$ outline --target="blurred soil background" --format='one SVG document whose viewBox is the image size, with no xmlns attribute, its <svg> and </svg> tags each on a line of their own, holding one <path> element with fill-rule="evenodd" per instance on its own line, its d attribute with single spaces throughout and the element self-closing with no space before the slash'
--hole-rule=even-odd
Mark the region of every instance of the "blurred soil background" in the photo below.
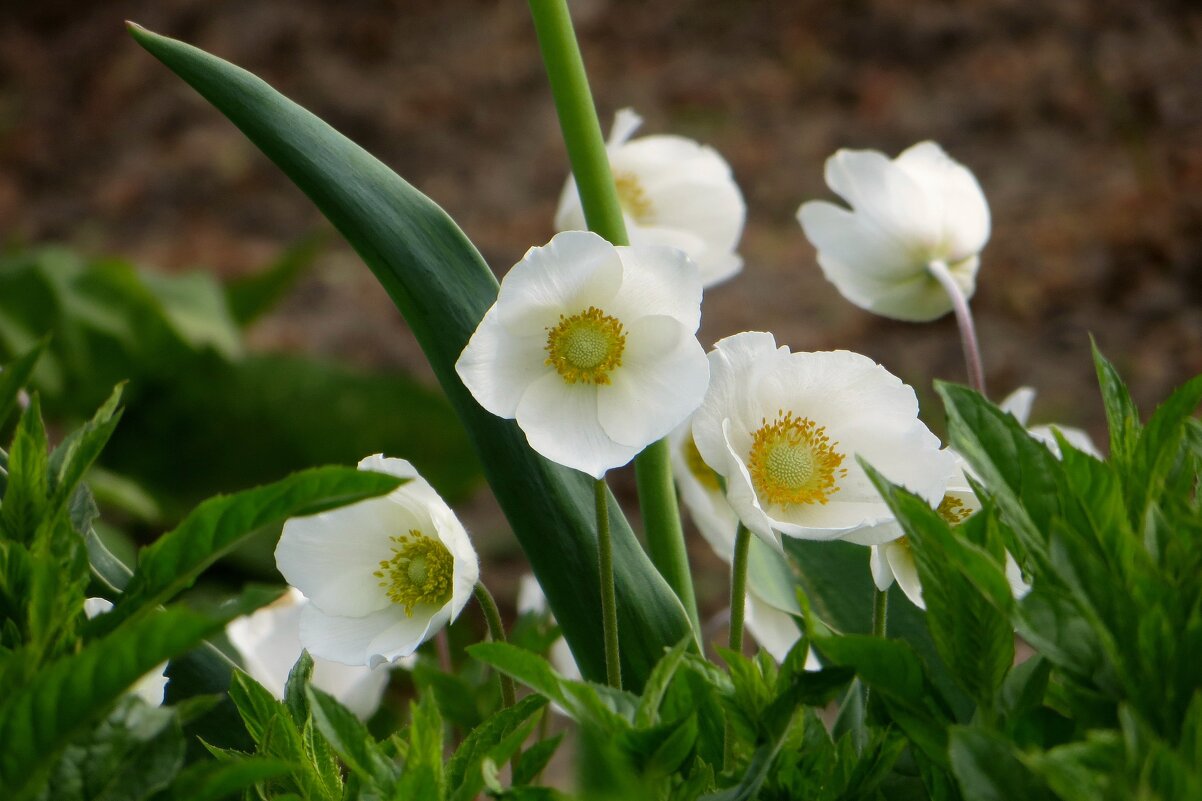
<svg viewBox="0 0 1202 801">
<path fill-rule="evenodd" d="M 1089 333 L 1120 368 L 1145 413 L 1173 387 L 1202 370 L 1202 6 L 1190 1 L 1060 0 L 712 2 L 580 0 L 573 11 L 605 128 L 617 108 L 631 105 L 646 117 L 645 133 L 680 133 L 713 145 L 729 160 L 749 205 L 741 277 L 706 294 L 702 342 L 747 329 L 769 330 L 794 349 L 846 348 L 866 353 L 916 386 L 932 424 L 941 424 L 931 379 L 964 380 L 953 320 L 917 326 L 877 318 L 846 303 L 824 279 L 793 215 L 802 200 L 831 196 L 821 179 L 824 159 L 840 147 L 877 148 L 892 155 L 917 141 L 933 138 L 976 173 L 990 202 L 994 222 L 974 301 L 991 392 L 996 400 L 1022 384 L 1039 389 L 1033 420 L 1082 425 L 1101 441 L 1104 419 L 1089 356 Z M 9 2 L 0 10 L 0 240 L 8 244 L 63 243 L 92 256 L 114 255 L 175 274 L 200 268 L 230 280 L 257 270 L 291 244 L 327 226 L 311 204 L 222 117 L 131 40 L 120 23 L 126 18 L 196 45 L 253 71 L 357 141 L 448 210 L 500 276 L 532 245 L 546 242 L 567 164 L 525 3 L 410 0 L 126 0 Z M 252 349 L 311 353 L 362 368 L 404 370 L 433 383 L 421 353 L 384 292 L 345 243 L 334 237 L 284 303 L 248 333 Z M 486 565 L 511 599 L 521 560 L 484 490 L 466 508 Z M 694 557 L 708 567 L 699 590 L 710 608 L 720 606 L 726 577 L 701 546 Z"/>
</svg>

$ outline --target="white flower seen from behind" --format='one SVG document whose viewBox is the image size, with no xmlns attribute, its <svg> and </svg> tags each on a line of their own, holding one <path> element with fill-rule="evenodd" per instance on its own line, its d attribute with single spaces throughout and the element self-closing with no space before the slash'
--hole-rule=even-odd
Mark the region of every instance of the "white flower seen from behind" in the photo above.
<svg viewBox="0 0 1202 801">
<path fill-rule="evenodd" d="M 458 374 L 479 404 L 491 413 L 516 420 L 533 449 L 550 460 L 600 478 L 607 470 L 626 464 L 645 447 L 666 435 L 696 408 L 704 394 L 709 375 L 705 353 L 695 336 L 700 320 L 701 284 L 697 269 L 683 252 L 668 247 L 615 247 L 593 233 L 572 231 L 558 234 L 544 247 L 532 248 L 502 281 L 497 301 L 485 315 L 456 364 Z"/>
<path fill-rule="evenodd" d="M 671 135 L 653 135 L 630 139 L 643 120 L 631 109 L 620 110 L 616 115 L 607 150 L 631 245 L 668 245 L 684 251 L 699 265 L 702 282 L 706 288 L 738 274 L 743 262 L 736 250 L 745 220 L 745 204 L 727 163 L 715 150 L 687 138 Z M 575 181 L 570 176 L 563 190 L 555 220 L 557 231 L 583 230 L 587 228 Z"/>
<path fill-rule="evenodd" d="M 952 309 L 952 301 L 931 270 L 945 270 L 966 298 L 974 292 L 980 252 L 990 238 L 990 211 L 978 181 L 968 169 L 948 156 L 937 143 L 927 141 L 914 145 L 892 160 L 877 150 L 840 150 L 826 161 L 825 176 L 828 186 L 849 205 L 850 209 L 825 201 L 808 201 L 800 207 L 797 217 L 806 235 L 818 252 L 818 262 L 824 273 L 846 299 L 863 309 L 892 318 L 915 322 L 936 319 Z"/>
<path fill-rule="evenodd" d="M 277 566 L 287 581 L 310 599 L 300 614 L 300 640 L 314 657 L 350 665 L 378 666 L 411 655 L 418 646 L 459 615 L 471 597 L 479 575 L 478 560 L 467 534 L 454 513 L 407 460 L 374 455 L 361 460 L 359 468 L 409 479 L 389 494 L 314 515 L 288 519 L 276 550 Z"/>
<path fill-rule="evenodd" d="M 894 518 L 856 459 L 862 457 L 882 474 L 934 504 L 942 500 L 954 457 L 940 449 L 938 440 L 919 419 L 915 391 L 869 358 L 847 351 L 791 353 L 768 333 L 746 332 L 719 341 L 711 355 L 711 385 L 693 420 L 693 436 L 702 459 L 724 478 L 727 501 L 749 530 L 780 549 L 779 535 L 818 540 L 843 539 L 861 544 L 874 544 L 894 537 L 881 525 Z"/>
<path fill-rule="evenodd" d="M 227 637 L 240 655 L 246 672 L 277 698 L 282 700 L 289 673 L 304 649 L 300 637 L 300 621 L 307 599 L 296 588 L 290 588 L 279 600 L 248 615 L 233 620 L 226 627 Z M 315 657 L 311 682 L 313 686 L 330 694 L 362 720 L 370 718 L 378 708 L 389 678 L 389 671 L 383 666 L 373 669 L 360 665 L 347 665 Z"/>
</svg>

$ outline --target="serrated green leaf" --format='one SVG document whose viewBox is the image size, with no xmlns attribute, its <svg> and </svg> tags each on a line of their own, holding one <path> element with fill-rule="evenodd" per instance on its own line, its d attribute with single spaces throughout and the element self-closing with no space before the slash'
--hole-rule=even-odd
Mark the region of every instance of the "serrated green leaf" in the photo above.
<svg viewBox="0 0 1202 801">
<path fill-rule="evenodd" d="M 477 405 L 455 374 L 454 363 L 497 294 L 497 282 L 475 248 L 441 209 L 356 145 L 252 75 L 195 48 L 132 25 L 133 37 L 228 117 L 308 195 L 362 256 L 404 315 L 477 448 L 490 483 L 545 592 L 584 675 L 599 680 L 605 675 L 602 636 L 596 621 L 599 580 L 594 527 L 593 481 L 585 475 L 550 463 L 533 453 L 515 422 L 494 417 Z M 677 643 L 691 628 L 682 606 L 640 547 L 612 496 L 610 508 L 624 681 L 638 691 L 665 648 Z"/>
<path fill-rule="evenodd" d="M 303 650 L 297 661 L 290 670 L 285 684 L 284 695 L 284 702 L 297 726 L 303 726 L 311 715 L 306 689 L 311 680 L 314 668 L 314 662 L 307 650 Z"/>
<path fill-rule="evenodd" d="M 8 479 L 4 497 L 0 503 L 0 537 L 23 543 L 29 543 L 48 506 L 49 485 L 48 464 L 48 444 L 38 396 L 34 395 L 29 406 L 21 415 L 8 455 Z"/>
<path fill-rule="evenodd" d="M 664 656 L 651 672 L 639 702 L 634 721 L 635 726 L 641 728 L 656 724 L 660 706 L 667 691 L 668 686 L 682 662 L 685 653 L 694 640 L 691 635 L 682 640 Z"/>
<path fill-rule="evenodd" d="M 511 707 L 500 710 L 471 731 L 453 754 L 446 767 L 446 783 L 453 801 L 469 801 L 477 796 L 483 786 L 483 779 L 480 773 L 480 767 L 484 758 L 490 755 L 500 742 L 547 705 L 546 699 L 537 695 L 529 695 Z"/>
<path fill-rule="evenodd" d="M 1096 343 L 1091 336 L 1091 349 L 1109 428 L 1109 447 L 1111 460 L 1125 467 L 1130 465 L 1138 435 L 1141 429 L 1139 413 L 1124 383 L 1114 366 L 1103 356 Z"/>
<path fill-rule="evenodd" d="M 0 371 L 0 431 L 2 431 L 16 406 L 20 392 L 28 383 L 36 365 L 46 348 L 47 340 L 43 339 L 22 355 L 6 364 Z"/>
<path fill-rule="evenodd" d="M 138 564 L 124 594 L 110 613 L 93 619 L 88 631 L 94 636 L 112 630 L 124 620 L 142 615 L 191 585 L 202 571 L 262 526 L 294 516 L 308 515 L 389 492 L 404 482 L 392 476 L 339 467 L 330 467 L 302 471 L 273 484 L 226 496 L 219 496 L 203 503 L 177 527 L 140 552 Z"/>
<path fill-rule="evenodd" d="M 51 506 L 57 506 L 63 503 L 74 493 L 85 474 L 99 456 L 120 420 L 122 411 L 118 408 L 123 392 L 123 385 L 118 385 L 106 401 L 89 421 L 69 434 L 51 454 L 49 460 Z"/>
<path fill-rule="evenodd" d="M 400 778 L 393 791 L 392 798 L 396 801 L 406 801 L 410 799 L 427 799 L 439 801 L 445 797 L 446 789 L 443 770 L 443 723 L 436 704 L 432 698 L 422 698 L 410 705 L 411 717 L 408 734 L 408 749 Z"/>
<path fill-rule="evenodd" d="M 271 599 L 261 593 L 252 593 L 212 615 L 175 607 L 129 623 L 76 654 L 56 661 L 0 701 L 0 741 L 6 744 L 0 752 L 0 785 L 10 788 L 15 799 L 23 798 L 42 779 L 50 763 L 70 739 L 103 714 L 118 697 L 155 666 L 183 652 L 207 636 L 221 630 L 231 618 L 250 611 Z"/>
</svg>

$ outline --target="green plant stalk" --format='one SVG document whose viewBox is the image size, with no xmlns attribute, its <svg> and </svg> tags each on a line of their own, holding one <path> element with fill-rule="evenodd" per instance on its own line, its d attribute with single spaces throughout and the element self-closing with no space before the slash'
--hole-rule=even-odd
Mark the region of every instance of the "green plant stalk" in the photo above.
<svg viewBox="0 0 1202 801">
<path fill-rule="evenodd" d="M 485 618 L 491 639 L 495 642 L 508 642 L 497 604 L 490 592 L 482 582 L 478 582 L 474 589 L 474 594 L 480 605 Z M 516 699 L 515 686 L 512 677 L 498 671 L 501 689 L 503 706 L 507 708 L 513 706 Z"/>
<path fill-rule="evenodd" d="M 883 591 L 874 588 L 873 593 L 872 636 L 884 638 L 887 632 L 888 598 L 888 591 Z"/>
<path fill-rule="evenodd" d="M 745 605 L 749 550 L 751 533 L 741 522 L 737 530 L 734 545 L 731 576 L 729 643 L 730 650 L 742 652 L 745 614 Z"/>
<path fill-rule="evenodd" d="M 529 5 L 569 158 L 588 228 L 615 245 L 627 245 L 629 240 L 600 125 L 566 0 L 529 0 Z M 682 603 L 695 633 L 699 637 L 700 625 L 673 481 L 667 440 L 661 440 L 647 447 L 635 460 L 640 506 L 651 560 Z"/>
<path fill-rule="evenodd" d="M 607 486 L 603 478 L 595 481 L 595 496 L 600 582 L 607 681 L 610 686 L 621 689 L 622 683 L 618 633 L 616 596 L 614 579 L 611 535 L 609 522 Z"/>
</svg>

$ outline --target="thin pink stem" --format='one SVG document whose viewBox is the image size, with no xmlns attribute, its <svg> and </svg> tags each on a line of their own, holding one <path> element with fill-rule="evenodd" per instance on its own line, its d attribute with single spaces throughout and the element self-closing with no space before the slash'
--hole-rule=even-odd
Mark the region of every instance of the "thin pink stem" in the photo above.
<svg viewBox="0 0 1202 801">
<path fill-rule="evenodd" d="M 983 366 L 972 314 L 966 298 L 944 262 L 936 260 L 927 265 L 928 272 L 938 281 L 949 296 L 958 325 L 970 386 L 982 395 L 986 394 Z"/>
</svg>

